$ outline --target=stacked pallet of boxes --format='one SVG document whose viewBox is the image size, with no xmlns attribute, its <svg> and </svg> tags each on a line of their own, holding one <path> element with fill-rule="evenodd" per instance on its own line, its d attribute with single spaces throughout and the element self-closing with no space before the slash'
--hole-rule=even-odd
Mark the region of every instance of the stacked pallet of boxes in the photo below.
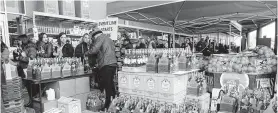
<svg viewBox="0 0 278 113">
<path fill-rule="evenodd" d="M 22 81 L 20 77 L 17 77 L 10 79 L 3 83 L 2 83 L 1 87 L 2 95 L 4 109 L 5 110 L 1 112 L 3 113 L 20 113 L 24 112 L 24 100 L 22 98 L 23 93 L 22 88 Z"/>
</svg>

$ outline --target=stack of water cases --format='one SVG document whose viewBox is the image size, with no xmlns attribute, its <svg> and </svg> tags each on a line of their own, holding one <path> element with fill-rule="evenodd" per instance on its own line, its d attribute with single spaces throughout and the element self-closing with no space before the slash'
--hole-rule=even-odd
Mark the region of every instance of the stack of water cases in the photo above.
<svg viewBox="0 0 278 113">
<path fill-rule="evenodd" d="M 22 81 L 20 77 L 16 77 L 10 80 L 6 80 L 6 83 L 2 83 L 2 96 L 4 107 L 4 111 L 1 112 L 3 113 L 20 113 L 24 112 L 24 100 L 22 99 L 23 95 L 22 86 Z"/>
</svg>

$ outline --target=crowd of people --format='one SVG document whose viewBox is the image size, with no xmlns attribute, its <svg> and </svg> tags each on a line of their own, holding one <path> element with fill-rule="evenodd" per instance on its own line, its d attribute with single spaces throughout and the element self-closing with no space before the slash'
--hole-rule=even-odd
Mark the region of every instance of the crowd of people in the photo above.
<svg viewBox="0 0 278 113">
<path fill-rule="evenodd" d="M 111 101 L 111 97 L 115 97 L 116 93 L 114 85 L 113 78 L 116 72 L 117 62 L 115 51 L 115 46 L 113 41 L 108 37 L 102 33 L 102 31 L 97 28 L 93 30 L 88 34 L 84 34 L 79 44 L 74 48 L 70 41 L 67 37 L 65 33 L 60 33 L 57 38 L 58 44 L 52 43 L 49 39 L 48 35 L 45 33 L 39 33 L 39 40 L 35 41 L 33 37 L 29 37 L 25 34 L 18 36 L 19 42 L 18 40 L 17 48 L 13 53 L 13 59 L 9 59 L 9 49 L 7 45 L 3 42 L 1 37 L 1 64 L 8 63 L 13 64 L 17 67 L 18 75 L 23 78 L 27 78 L 23 70 L 27 68 L 29 61 L 38 57 L 42 58 L 65 57 L 76 57 L 81 58 L 83 62 L 86 56 L 91 67 L 97 66 L 98 70 L 98 75 L 99 75 L 106 79 L 101 79 L 100 84 L 99 82 L 101 91 L 106 93 L 106 98 L 105 105 L 103 109 L 108 108 Z M 35 87 L 23 79 L 23 83 L 27 89 L 30 97 L 31 93 L 31 87 Z M 1 71 L 1 80 L 5 80 L 4 71 Z M 32 95 L 36 95 L 37 91 L 33 91 Z M 3 65 L 1 65 L 1 70 L 4 70 Z M 25 105 L 27 106 L 31 105 L 31 100 L 30 103 Z"/>
</svg>

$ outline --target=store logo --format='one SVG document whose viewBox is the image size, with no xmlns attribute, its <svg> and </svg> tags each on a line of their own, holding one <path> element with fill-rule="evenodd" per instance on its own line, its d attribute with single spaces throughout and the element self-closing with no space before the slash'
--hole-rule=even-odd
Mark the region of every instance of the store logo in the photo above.
<svg viewBox="0 0 278 113">
<path fill-rule="evenodd" d="M 133 80 L 134 85 L 135 87 L 139 87 L 140 83 L 140 79 L 137 77 L 136 76 Z"/>
<path fill-rule="evenodd" d="M 171 82 L 166 79 L 165 78 L 162 82 L 161 87 L 162 85 L 162 90 L 165 91 L 169 91 L 170 90 L 170 86 L 171 84 L 169 83 Z"/>
<path fill-rule="evenodd" d="M 151 78 L 147 80 L 148 88 L 150 89 L 154 89 L 155 87 L 155 81 Z"/>
<path fill-rule="evenodd" d="M 120 82 L 124 85 L 128 84 L 127 83 L 127 78 L 124 76 L 120 78 Z"/>
</svg>

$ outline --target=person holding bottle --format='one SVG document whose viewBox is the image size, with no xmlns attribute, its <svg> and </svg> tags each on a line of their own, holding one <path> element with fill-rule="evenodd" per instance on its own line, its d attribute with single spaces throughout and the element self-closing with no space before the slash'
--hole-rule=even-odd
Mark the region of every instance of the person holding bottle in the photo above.
<svg viewBox="0 0 278 113">
<path fill-rule="evenodd" d="M 63 32 L 62 32 L 58 35 L 57 39 L 58 43 L 58 47 L 56 47 L 54 51 L 55 51 L 54 54 L 55 57 L 73 57 L 74 53 L 74 49 L 71 43 L 70 44 L 70 40 L 67 40 L 66 34 Z"/>
<path fill-rule="evenodd" d="M 37 53 L 39 57 L 48 58 L 54 57 L 53 56 L 53 46 L 49 41 L 49 39 L 46 33 L 40 33 L 39 36 L 39 41 L 37 43 L 37 47 L 38 53 Z"/>
</svg>

